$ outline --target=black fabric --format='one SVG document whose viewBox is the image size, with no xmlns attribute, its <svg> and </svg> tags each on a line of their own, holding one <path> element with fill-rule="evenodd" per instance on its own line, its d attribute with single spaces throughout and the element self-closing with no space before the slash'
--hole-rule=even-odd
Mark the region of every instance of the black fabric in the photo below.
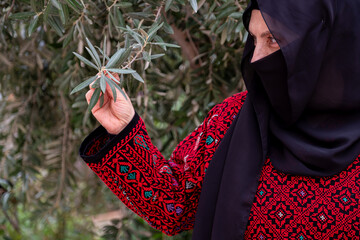
<svg viewBox="0 0 360 240">
<path fill-rule="evenodd" d="M 270 104 L 272 108 L 272 112 L 278 116 L 284 124 L 288 124 L 291 120 L 288 113 L 291 109 L 288 91 L 287 80 L 287 70 L 286 63 L 281 50 L 279 50 L 263 58 L 250 64 L 256 72 L 253 77 L 254 81 L 260 81 L 255 78 L 259 78 L 267 96 Z"/>
<path fill-rule="evenodd" d="M 257 0 L 258 6 L 268 27 L 280 46 L 281 51 L 276 52 L 252 65 L 250 61 L 254 49 L 253 38 L 249 35 L 245 46 L 241 68 L 248 92 L 247 98 L 240 112 L 229 129 L 214 155 L 205 177 L 196 218 L 193 239 L 243 239 L 262 166 L 267 155 L 276 169 L 286 173 L 311 176 L 328 176 L 338 173 L 346 168 L 360 152 L 360 86 L 359 82 L 360 66 L 360 1 L 348 0 L 317 0 L 309 1 L 287 0 Z M 255 6 L 251 2 L 243 17 L 245 27 L 248 27 L 251 11 Z M 286 62 L 286 77 L 275 73 Z M 271 74 L 264 74 L 270 66 Z"/>
<path fill-rule="evenodd" d="M 84 140 L 81 145 L 79 150 L 79 154 L 84 161 L 88 163 L 95 163 L 100 162 L 103 157 L 105 153 L 109 152 L 112 149 L 113 145 L 111 142 L 120 142 L 120 140 L 126 137 L 134 128 L 140 119 L 140 117 L 136 111 L 134 115 L 134 116 L 128 125 L 118 134 L 117 135 L 109 134 L 103 126 L 101 126 L 101 125 L 88 135 Z M 86 155 L 89 146 L 93 145 L 95 141 L 104 136 L 109 136 L 109 140 L 96 154 L 89 156 Z"/>
<path fill-rule="evenodd" d="M 360 70 L 360 1 L 344 0 L 319 0 L 310 2 L 286 1 L 259 1 L 259 7 L 266 23 L 279 44 L 287 65 L 288 73 L 287 79 L 281 86 L 287 86 L 289 101 L 289 110 L 281 110 L 283 115 L 288 116 L 288 123 L 282 121 L 271 115 L 269 128 L 271 135 L 268 154 L 275 168 L 284 172 L 300 175 L 319 176 L 328 176 L 333 175 L 345 169 L 360 152 L 360 86 L 359 82 Z M 280 96 L 285 97 L 283 92 L 277 91 Z"/>
</svg>

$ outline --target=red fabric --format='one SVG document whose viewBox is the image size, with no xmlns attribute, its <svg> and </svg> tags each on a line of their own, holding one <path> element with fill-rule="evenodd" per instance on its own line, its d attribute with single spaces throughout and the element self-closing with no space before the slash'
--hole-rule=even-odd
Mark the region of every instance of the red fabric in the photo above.
<svg viewBox="0 0 360 240">
<path fill-rule="evenodd" d="M 100 136 L 92 141 L 87 148 L 86 153 L 87 156 L 89 156 L 93 155 L 97 153 L 102 149 L 100 148 L 106 144 L 106 143 L 110 138 L 108 134 L 104 134 L 103 136 Z"/>
<path fill-rule="evenodd" d="M 92 139 L 82 145 L 87 145 L 84 155 L 89 156 L 94 155 L 94 149 L 99 149 L 100 145 L 113 144 L 112 150 L 101 153 L 103 157 L 100 161 L 87 161 L 88 166 L 92 169 L 120 200 L 152 226 L 169 235 L 173 235 L 193 228 L 194 221 L 202 184 L 206 169 L 220 141 L 236 116 L 246 98 L 246 92 L 234 95 L 212 109 L 202 124 L 176 147 L 169 160 L 165 159 L 155 146 L 151 142 L 141 118 L 125 137 L 118 142 L 110 141 L 106 138 Z"/>
<path fill-rule="evenodd" d="M 284 174 L 274 169 L 269 159 L 266 162 L 263 168 L 258 188 L 252 208 L 246 233 L 245 234 L 245 239 L 296 239 L 300 240 L 311 239 L 360 239 L 360 162 L 358 157 L 347 169 L 336 175 L 329 177 L 307 177 Z"/>
<path fill-rule="evenodd" d="M 152 226 L 169 235 L 173 235 L 193 228 L 194 221 L 202 184 L 206 169 L 217 147 L 246 98 L 246 92 L 236 94 L 217 105 L 212 109 L 202 124 L 176 147 L 169 160 L 166 160 L 151 142 L 143 122 L 140 118 L 123 138 L 119 140 L 110 139 L 103 134 L 85 141 L 86 149 L 83 155 L 87 157 L 86 163 L 102 180 L 120 200 Z M 259 184 L 252 208 L 246 233 L 244 239 L 360 239 L 360 162 L 357 158 L 346 170 L 335 176 L 323 178 L 302 177 L 283 174 L 275 170 L 268 159 L 264 165 Z M 98 160 L 91 160 L 91 156 L 97 154 L 103 156 Z M 111 144 L 111 150 L 104 151 L 102 146 Z"/>
</svg>

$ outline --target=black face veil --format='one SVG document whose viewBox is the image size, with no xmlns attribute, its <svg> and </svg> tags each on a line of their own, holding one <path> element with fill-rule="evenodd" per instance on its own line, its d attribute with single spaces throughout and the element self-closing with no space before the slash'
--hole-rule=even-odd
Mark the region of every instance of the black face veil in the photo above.
<svg viewBox="0 0 360 240">
<path fill-rule="evenodd" d="M 360 1 L 348 0 L 317 0 L 309 1 L 287 0 L 258 0 L 257 5 L 251 2 L 244 14 L 244 23 L 247 27 L 253 7 L 259 8 L 268 27 L 280 46 L 282 59 L 286 62 L 286 77 L 262 80 L 249 63 L 254 49 L 253 40 L 250 34 L 246 43 L 241 68 L 248 91 L 248 96 L 241 110 L 218 147 L 207 171 L 202 191 L 192 239 L 242 239 L 246 228 L 251 207 L 257 188 L 260 174 L 265 158 L 269 157 L 275 168 L 285 173 L 312 176 L 331 176 L 343 170 L 360 154 L 360 16 Z"/>
</svg>

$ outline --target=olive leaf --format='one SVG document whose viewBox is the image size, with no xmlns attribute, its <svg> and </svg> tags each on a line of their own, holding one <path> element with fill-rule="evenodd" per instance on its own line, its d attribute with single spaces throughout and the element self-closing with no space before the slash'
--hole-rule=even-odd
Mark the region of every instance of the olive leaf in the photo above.
<svg viewBox="0 0 360 240">
<path fill-rule="evenodd" d="M 143 59 L 147 61 L 147 68 L 152 60 L 162 56 L 165 54 L 157 54 L 151 55 L 152 49 L 152 45 L 157 45 L 166 49 L 166 47 L 179 47 L 178 45 L 166 43 L 157 35 L 157 32 L 164 27 L 164 22 L 159 23 L 154 23 L 146 33 L 143 29 L 131 29 L 128 25 L 126 28 L 118 27 L 133 38 L 132 44 L 128 41 L 124 48 L 119 48 L 110 58 L 106 53 L 106 46 L 107 42 L 104 36 L 103 48 L 93 45 L 90 40 L 86 38 L 87 47 L 85 48 L 91 58 L 91 61 L 78 53 L 74 52 L 73 53 L 78 59 L 88 66 L 97 70 L 96 74 L 78 85 L 72 90 L 70 94 L 73 94 L 85 88 L 91 84 L 91 87 L 95 90 L 91 98 L 89 105 L 90 112 L 100 98 L 100 108 L 103 105 L 107 87 L 108 84 L 113 94 L 114 102 L 117 98 L 117 88 L 126 99 L 126 95 L 121 86 L 123 81 L 119 81 L 114 75 L 121 74 L 121 80 L 124 74 L 130 74 L 134 79 L 144 83 L 143 78 L 134 70 L 130 68 L 133 62 Z M 133 49 L 140 49 L 137 53 L 132 55 Z M 103 56 L 100 60 L 99 52 Z M 71 3 L 75 3 L 75 1 L 70 1 Z M 148 51 L 144 49 L 148 47 Z M 126 33 L 124 38 L 127 38 Z"/>
<path fill-rule="evenodd" d="M 72 53 L 81 61 L 88 66 L 97 70 L 98 72 L 93 76 L 88 78 L 73 89 L 70 94 L 73 94 L 87 87 L 92 83 L 91 87 L 95 89 L 93 94 L 89 103 L 89 110 L 91 111 L 96 104 L 100 99 L 100 107 L 102 107 L 104 100 L 104 96 L 106 93 L 106 85 L 109 85 L 113 95 L 114 101 L 116 101 L 117 97 L 116 88 L 120 91 L 126 99 L 126 95 L 120 86 L 121 82 L 117 80 L 114 74 L 131 74 L 137 80 L 144 82 L 141 78 L 139 74 L 137 74 L 135 70 L 123 67 L 124 68 L 118 67 L 118 66 L 124 63 L 131 55 L 132 50 L 133 46 L 130 46 L 126 49 L 122 48 L 118 49 L 111 57 L 107 56 L 106 52 L 106 36 L 104 39 L 102 50 L 99 46 L 94 46 L 88 38 L 86 38 L 86 42 L 89 47 L 85 47 L 92 60 L 92 61 L 86 58 L 75 52 Z M 101 61 L 98 50 L 102 56 Z"/>
<path fill-rule="evenodd" d="M 95 81 L 98 76 L 94 76 L 92 77 L 91 77 L 86 80 L 78 85 L 72 90 L 70 94 L 73 94 L 81 90 L 86 87 L 88 87 L 91 83 Z"/>
<path fill-rule="evenodd" d="M 90 61 L 79 54 L 75 52 L 72 53 L 83 62 L 89 66 L 96 69 L 99 69 L 97 66 Z"/>
<path fill-rule="evenodd" d="M 96 88 L 93 94 L 89 103 L 89 107 L 88 105 L 89 111 L 90 111 L 94 108 L 99 99 L 100 94 L 101 90 L 98 88 Z"/>
<path fill-rule="evenodd" d="M 190 0 L 190 3 L 195 13 L 196 12 L 198 11 L 198 7 L 197 0 Z"/>
<path fill-rule="evenodd" d="M 123 54 L 125 50 L 123 49 L 119 49 L 109 60 L 105 67 L 108 68 L 114 67 L 119 59 L 120 59 L 121 55 Z"/>
</svg>

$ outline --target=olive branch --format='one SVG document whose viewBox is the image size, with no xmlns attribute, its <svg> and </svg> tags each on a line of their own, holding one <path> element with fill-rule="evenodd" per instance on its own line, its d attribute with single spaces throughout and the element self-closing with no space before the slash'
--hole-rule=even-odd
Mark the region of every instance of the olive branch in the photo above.
<svg viewBox="0 0 360 240">
<path fill-rule="evenodd" d="M 130 35 L 135 40 L 134 44 L 128 47 L 118 49 L 111 57 L 107 56 L 106 51 L 106 37 L 104 38 L 103 45 L 103 49 L 92 44 L 87 37 L 86 40 L 88 47 L 85 48 L 91 57 L 91 61 L 76 52 L 72 53 L 81 61 L 88 66 L 98 71 L 93 77 L 88 78 L 73 89 L 70 94 L 73 94 L 87 87 L 91 84 L 91 88 L 95 89 L 89 103 L 89 110 L 91 111 L 100 98 L 100 107 L 102 107 L 104 102 L 104 95 L 106 91 L 106 85 L 108 84 L 112 90 L 114 101 L 116 101 L 117 97 L 116 89 L 118 89 L 126 99 L 126 95 L 122 89 L 121 84 L 122 86 L 123 81 L 119 81 L 115 76 L 120 74 L 122 80 L 124 74 L 131 74 L 133 78 L 143 83 L 145 82 L 140 75 L 134 70 L 130 68 L 131 66 L 136 60 L 143 59 L 147 62 L 147 65 L 153 60 L 166 54 L 157 54 L 151 55 L 151 46 L 156 45 L 162 47 L 165 51 L 167 47 L 180 47 L 174 44 L 164 43 L 160 37 L 156 36 L 157 31 L 162 27 L 164 23 L 159 24 L 155 23 L 149 30 L 148 34 L 142 28 L 137 28 L 139 33 L 128 26 L 126 28 L 118 27 L 122 30 Z M 135 54 L 133 58 L 126 63 L 126 62 L 131 56 L 133 49 L 140 49 Z M 148 52 L 144 50 L 150 44 L 150 49 Z M 102 61 L 100 58 L 98 50 L 102 56 Z"/>
</svg>

